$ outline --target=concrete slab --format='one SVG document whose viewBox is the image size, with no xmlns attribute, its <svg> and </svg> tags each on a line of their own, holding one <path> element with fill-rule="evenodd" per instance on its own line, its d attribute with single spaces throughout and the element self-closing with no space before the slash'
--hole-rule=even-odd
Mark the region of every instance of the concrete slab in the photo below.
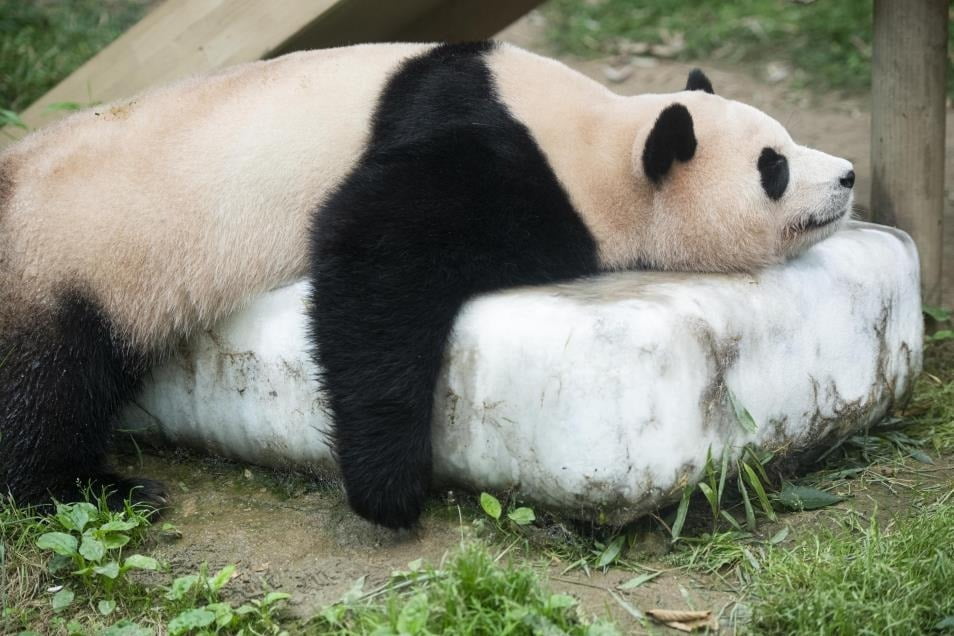
<svg viewBox="0 0 954 636">
<path fill-rule="evenodd" d="M 708 451 L 719 457 L 725 448 L 735 457 L 748 442 L 786 456 L 827 448 L 837 440 L 880 419 L 895 404 L 905 399 L 921 366 L 923 328 L 916 251 L 910 238 L 899 230 L 856 222 L 795 260 L 752 276 L 625 272 L 567 284 L 513 290 L 475 299 L 464 308 L 455 326 L 438 386 L 433 430 L 437 477 L 474 490 L 514 490 L 525 500 L 577 516 L 623 522 L 677 498 L 683 486 L 701 477 Z M 123 414 L 124 425 L 147 431 L 152 437 L 259 464 L 313 470 L 335 468 L 325 436 L 330 420 L 307 349 L 304 309 L 307 280 L 260 296 L 243 311 L 198 337 L 155 373 L 135 405 Z M 729 393 L 752 414 L 758 429 L 749 432 L 738 422 Z"/>
</svg>

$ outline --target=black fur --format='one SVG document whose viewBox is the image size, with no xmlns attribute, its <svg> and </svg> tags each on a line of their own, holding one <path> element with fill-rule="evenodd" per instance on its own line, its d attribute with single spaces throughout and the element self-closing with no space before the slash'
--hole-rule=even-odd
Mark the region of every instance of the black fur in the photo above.
<svg viewBox="0 0 954 636">
<path fill-rule="evenodd" d="M 158 482 L 124 479 L 114 474 L 105 464 L 111 420 L 120 404 L 131 398 L 141 381 L 147 357 L 121 344 L 115 336 L 109 322 L 95 305 L 79 294 L 67 293 L 55 311 L 35 314 L 30 324 L 3 324 L 0 336 L 0 494 L 11 494 L 19 504 L 46 504 L 53 498 L 62 501 L 74 501 L 81 498 L 84 487 L 112 491 L 109 504 L 120 509 L 123 499 L 135 488 L 134 499 L 155 504 L 165 502 Z"/>
<path fill-rule="evenodd" d="M 701 69 L 697 68 L 693 68 L 689 73 L 685 90 L 693 91 L 696 90 L 701 90 L 710 94 L 714 94 L 714 91 L 711 82 Z"/>
<path fill-rule="evenodd" d="M 460 306 L 473 295 L 510 286 L 543 283 L 591 274 L 597 270 L 597 247 L 526 127 L 514 119 L 498 99 L 484 56 L 492 47 L 491 43 L 441 46 L 409 62 L 389 80 L 377 107 L 370 143 L 353 172 L 317 213 L 312 236 L 313 295 L 311 313 L 316 359 L 325 371 L 322 378 L 334 415 L 334 441 L 350 504 L 358 514 L 392 529 L 412 526 L 420 515 L 432 473 L 430 428 L 435 384 L 448 334 Z"/>
<path fill-rule="evenodd" d="M 761 183 L 767 195 L 773 200 L 777 200 L 781 198 L 787 188 L 790 176 L 787 158 L 773 149 L 766 146 L 762 151 L 756 164 L 761 176 Z"/>
<path fill-rule="evenodd" d="M 691 114 L 683 104 L 674 103 L 663 110 L 657 119 L 646 141 L 642 156 L 642 161 L 645 173 L 652 182 L 658 184 L 671 168 L 674 160 L 688 161 L 694 156 L 697 145 Z"/>
</svg>

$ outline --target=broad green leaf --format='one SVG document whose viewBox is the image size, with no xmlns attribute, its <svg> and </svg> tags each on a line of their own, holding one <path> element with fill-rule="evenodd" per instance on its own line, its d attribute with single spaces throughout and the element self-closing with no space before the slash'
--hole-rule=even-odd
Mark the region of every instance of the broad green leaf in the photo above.
<svg viewBox="0 0 954 636">
<path fill-rule="evenodd" d="M 944 308 L 934 306 L 924 305 L 922 307 L 922 312 L 939 322 L 945 322 L 951 319 L 951 312 Z"/>
<path fill-rule="evenodd" d="M 98 563 L 105 555 L 106 549 L 102 542 L 95 538 L 89 535 L 84 535 L 79 548 L 79 553 L 88 561 Z"/>
<path fill-rule="evenodd" d="M 551 594 L 547 601 L 547 607 L 555 609 L 569 608 L 575 606 L 578 602 L 574 597 L 563 594 Z"/>
<path fill-rule="evenodd" d="M 128 619 L 124 619 L 120 621 L 100 632 L 100 636 L 153 636 L 154 633 L 152 629 L 141 626 Z"/>
<path fill-rule="evenodd" d="M 954 330 L 940 330 L 926 337 L 926 340 L 933 342 L 944 341 L 954 339 Z"/>
<path fill-rule="evenodd" d="M 69 588 L 63 588 L 55 594 L 52 599 L 52 608 L 54 612 L 58 612 L 66 608 L 73 602 L 75 595 Z"/>
<path fill-rule="evenodd" d="M 104 577 L 111 579 L 116 579 L 119 575 L 120 571 L 119 564 L 115 561 L 111 561 L 101 566 L 93 567 L 94 572 Z"/>
<path fill-rule="evenodd" d="M 195 608 L 193 609 L 185 610 L 169 622 L 168 629 L 170 636 L 180 636 L 192 630 L 199 629 L 210 625 L 217 619 L 214 613 L 203 608 Z"/>
<path fill-rule="evenodd" d="M 103 535 L 100 535 L 100 539 L 106 548 L 110 550 L 121 548 L 127 544 L 130 540 L 129 536 L 121 533 L 111 533 Z"/>
<path fill-rule="evenodd" d="M 98 529 L 101 533 L 120 532 L 124 532 L 135 528 L 139 525 L 138 521 L 113 520 L 102 525 Z"/>
<path fill-rule="evenodd" d="M 289 594 L 281 592 L 270 592 L 263 598 L 262 604 L 264 607 L 268 607 L 278 602 L 286 600 L 291 597 Z"/>
<path fill-rule="evenodd" d="M 104 616 L 108 616 L 115 610 L 116 606 L 116 602 L 112 600 L 100 600 L 97 605 L 98 612 Z"/>
<path fill-rule="evenodd" d="M 794 485 L 786 482 L 777 498 L 780 503 L 791 510 L 813 510 L 829 506 L 844 501 L 845 497 L 837 495 L 811 487 Z"/>
<path fill-rule="evenodd" d="M 482 492 L 479 499 L 480 504 L 485 513 L 496 520 L 500 519 L 502 511 L 501 505 L 498 499 L 489 493 Z"/>
<path fill-rule="evenodd" d="M 911 458 L 919 462 L 926 464 L 935 464 L 932 458 L 924 452 L 920 450 L 914 449 L 910 450 L 910 454 Z"/>
<path fill-rule="evenodd" d="M 78 540 L 73 536 L 65 533 L 57 532 L 52 532 L 41 535 L 36 542 L 37 547 L 44 550 L 50 550 L 57 554 L 65 556 L 71 556 L 77 553 Z"/>
<path fill-rule="evenodd" d="M 198 580 L 198 575 L 193 574 L 175 578 L 165 596 L 165 598 L 172 601 L 178 601 L 183 599 L 192 589 Z"/>
<path fill-rule="evenodd" d="M 520 507 L 508 513 L 508 518 L 515 523 L 519 525 L 527 525 L 533 522 L 536 518 L 532 509 L 527 507 Z"/>
<path fill-rule="evenodd" d="M 757 430 L 757 425 L 754 419 L 748 411 L 736 398 L 734 394 L 731 390 L 727 390 L 729 398 L 738 422 L 747 433 L 754 434 Z"/>
<path fill-rule="evenodd" d="M 601 568 L 608 566 L 617 560 L 620 555 L 626 539 L 625 535 L 619 535 L 612 540 L 601 553 L 596 565 Z"/>
<path fill-rule="evenodd" d="M 221 629 L 229 626 L 233 621 L 236 615 L 231 606 L 228 603 L 220 602 L 217 603 L 206 605 L 204 609 L 211 612 L 215 615 L 215 623 L 217 627 Z"/>
<path fill-rule="evenodd" d="M 151 570 L 159 570 L 159 564 L 157 560 L 151 557 L 138 554 L 134 554 L 127 558 L 124 563 L 124 568 L 128 569 Z"/>
<path fill-rule="evenodd" d="M 637 588 L 659 576 L 662 572 L 648 572 L 639 575 L 620 585 L 619 584 L 619 589 L 624 590 L 628 590 Z"/>
<path fill-rule="evenodd" d="M 236 569 L 234 565 L 230 564 L 222 568 L 209 582 L 209 586 L 213 592 L 218 592 L 232 577 Z"/>
<path fill-rule="evenodd" d="M 403 607 L 398 617 L 397 624 L 397 629 L 400 634 L 405 634 L 414 635 L 422 633 L 425 629 L 429 613 L 429 601 L 426 593 L 419 593 L 410 599 Z"/>
<path fill-rule="evenodd" d="M 71 520 L 75 530 L 82 532 L 91 519 L 96 517 L 98 510 L 94 505 L 88 502 L 78 502 L 71 505 L 67 513 Z"/>
</svg>

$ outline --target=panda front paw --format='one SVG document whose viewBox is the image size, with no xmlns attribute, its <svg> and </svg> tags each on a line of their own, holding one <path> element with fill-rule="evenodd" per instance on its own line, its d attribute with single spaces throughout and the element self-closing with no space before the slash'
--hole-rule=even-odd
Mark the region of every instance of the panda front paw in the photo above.
<svg viewBox="0 0 954 636">
<path fill-rule="evenodd" d="M 123 511 L 127 501 L 133 505 L 146 507 L 160 512 L 169 506 L 169 497 L 163 482 L 144 478 L 126 478 L 110 473 L 99 475 L 90 482 L 93 492 L 104 492 L 107 506 L 114 511 Z"/>
<path fill-rule="evenodd" d="M 345 484 L 349 505 L 358 515 L 376 524 L 393 530 L 410 529 L 416 525 L 423 511 L 427 490 L 428 479 L 422 474 L 407 470 L 380 476 L 364 474 L 360 478 L 350 477 L 345 471 Z"/>
</svg>

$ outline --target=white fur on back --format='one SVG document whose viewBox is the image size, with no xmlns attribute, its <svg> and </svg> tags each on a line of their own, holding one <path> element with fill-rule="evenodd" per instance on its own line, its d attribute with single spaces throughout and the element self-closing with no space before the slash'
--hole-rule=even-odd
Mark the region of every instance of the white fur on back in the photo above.
<svg viewBox="0 0 954 636">
<path fill-rule="evenodd" d="M 4 279 L 29 292 L 31 304 L 46 305 L 66 286 L 89 292 L 134 343 L 151 344 L 209 323 L 254 294 L 301 276 L 306 270 L 307 230 L 314 207 L 350 170 L 367 140 L 371 115 L 388 75 L 405 59 L 426 50 L 429 45 L 370 45 L 299 53 L 269 61 L 246 64 L 78 113 L 29 137 L 0 155 L 0 169 L 8 172 L 14 189 L 0 215 L 0 247 Z"/>
<path fill-rule="evenodd" d="M 347 175 L 367 143 L 373 111 L 390 74 L 406 59 L 429 50 L 430 44 L 387 44 L 305 52 L 236 67 L 76 114 L 0 153 L 0 293 L 35 308 L 50 304 L 67 287 L 91 294 L 131 342 L 149 347 L 213 322 L 255 294 L 301 276 L 306 272 L 308 231 L 315 206 Z M 848 162 L 795 144 L 777 121 L 749 106 L 699 91 L 621 97 L 559 63 L 504 44 L 487 55 L 499 97 L 514 116 L 528 127 L 597 243 L 603 266 L 622 269 L 638 263 L 660 269 L 706 271 L 752 270 L 794 254 L 837 229 L 837 223 L 799 235 L 807 218 L 827 217 L 851 199 L 837 181 L 851 167 Z M 661 110 L 678 101 L 690 111 L 699 145 L 691 161 L 676 162 L 660 184 L 651 182 L 643 172 L 640 153 Z M 765 146 L 787 153 L 792 177 L 787 195 L 772 202 L 761 187 L 757 159 Z"/>
</svg>

